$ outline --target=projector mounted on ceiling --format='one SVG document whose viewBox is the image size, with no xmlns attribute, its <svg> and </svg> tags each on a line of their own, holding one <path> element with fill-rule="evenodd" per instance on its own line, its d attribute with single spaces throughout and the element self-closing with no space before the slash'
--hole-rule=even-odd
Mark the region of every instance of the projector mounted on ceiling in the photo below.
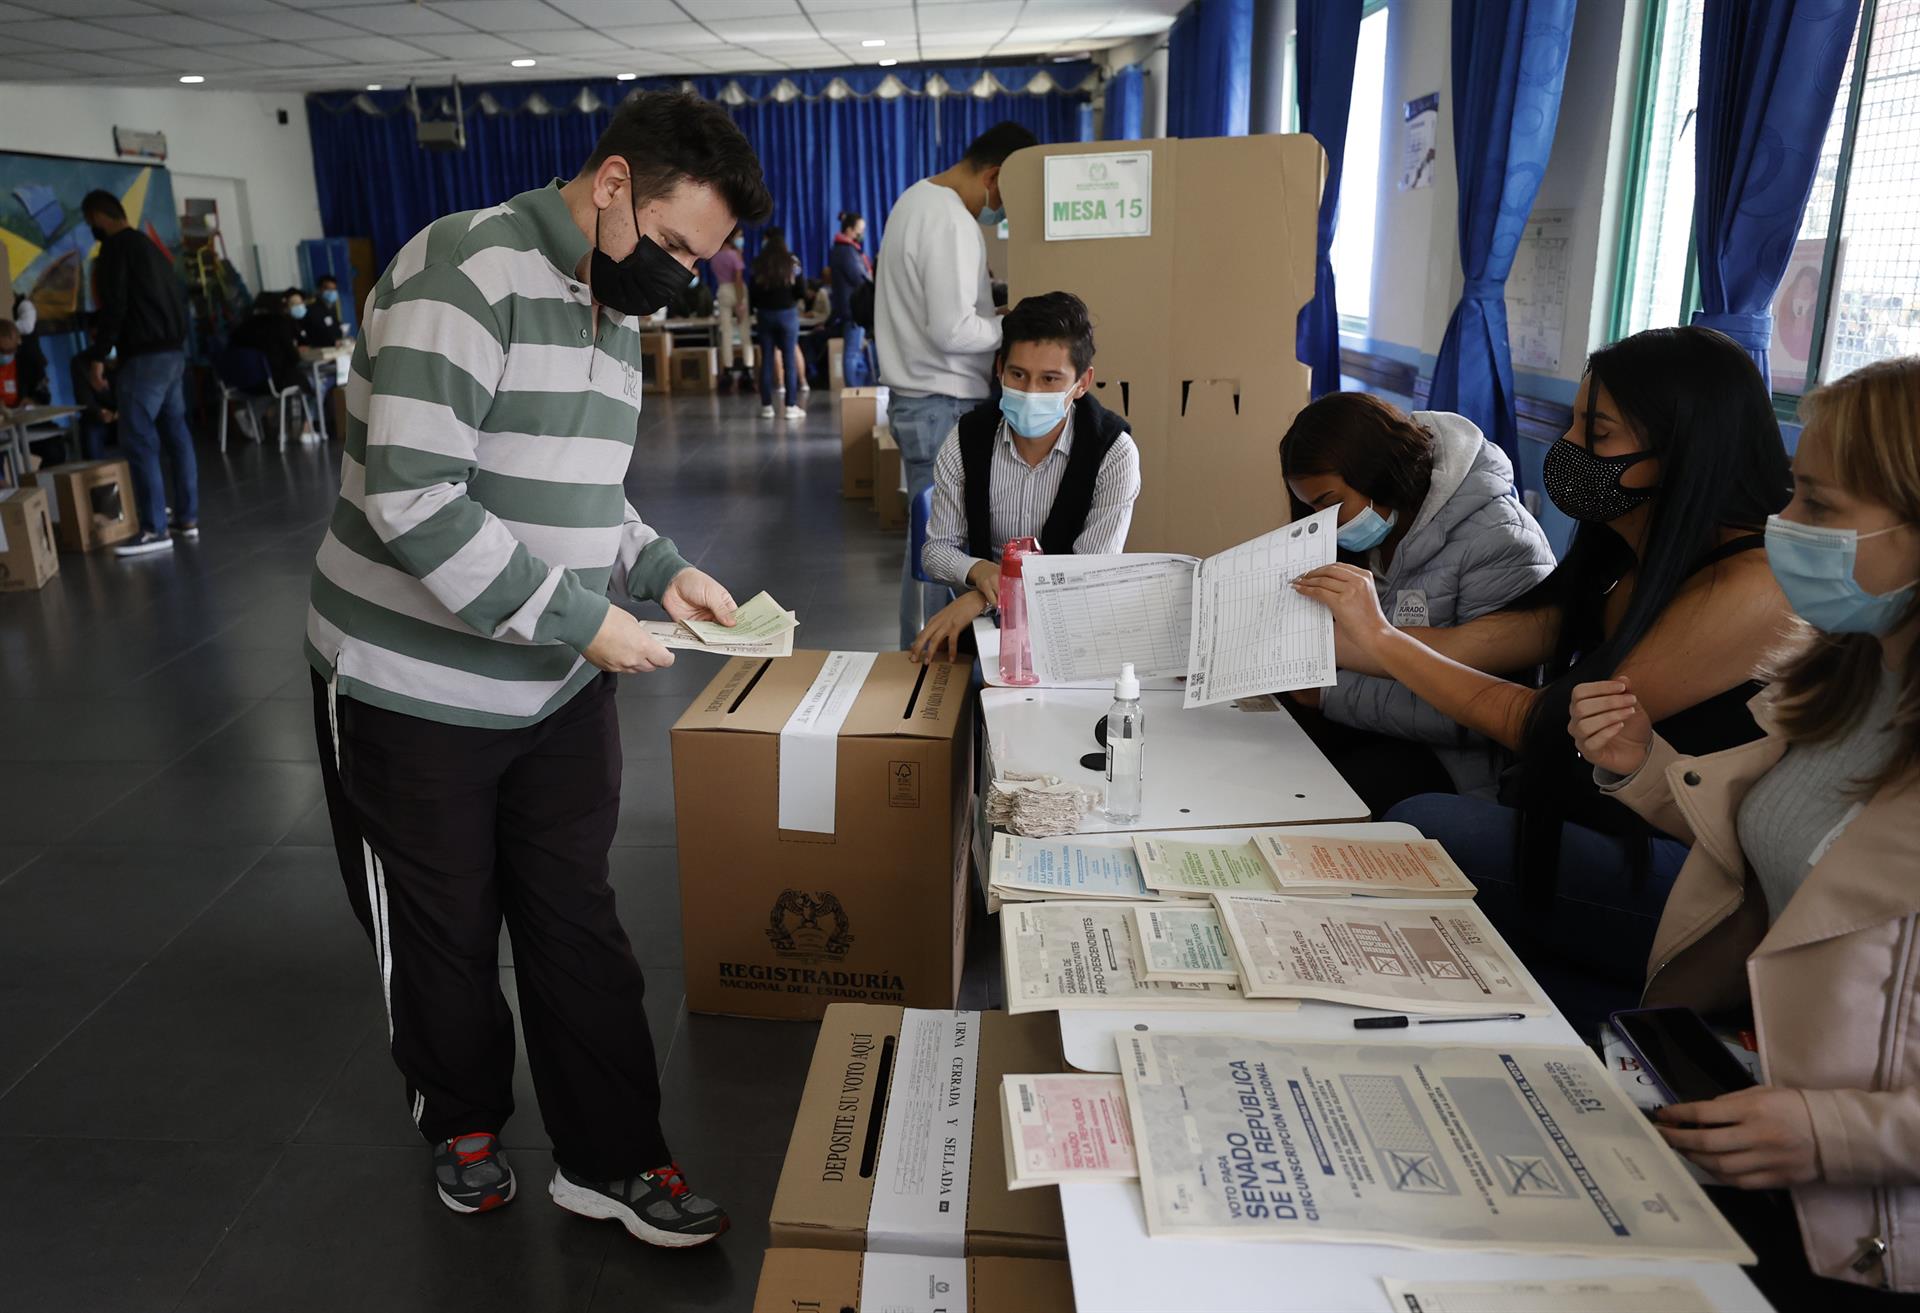
<svg viewBox="0 0 1920 1313">
<path fill-rule="evenodd" d="M 437 151 L 462 151 L 467 147 L 460 85 L 456 76 L 452 81 L 452 117 L 445 119 L 428 119 L 424 117 L 415 85 L 410 82 L 408 91 L 410 107 L 416 123 L 416 142 L 422 149 Z"/>
</svg>

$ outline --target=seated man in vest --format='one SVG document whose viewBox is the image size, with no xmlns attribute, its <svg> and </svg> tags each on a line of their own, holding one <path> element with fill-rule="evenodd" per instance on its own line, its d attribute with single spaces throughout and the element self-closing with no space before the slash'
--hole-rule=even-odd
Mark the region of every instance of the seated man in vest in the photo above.
<svg viewBox="0 0 1920 1313">
<path fill-rule="evenodd" d="M 962 416 L 937 453 L 931 514 L 921 563 L 928 577 L 951 586 L 959 596 L 929 621 L 909 649 L 915 661 L 956 658 L 973 619 L 997 605 L 1002 549 L 1012 538 L 1037 537 L 1045 554 L 1122 552 L 1140 485 L 1139 460 L 1126 420 L 1102 407 L 1092 396 L 1094 343 L 1087 306 L 1071 293 L 1053 292 L 1026 298 L 1004 317 L 1002 344 L 995 362 L 1003 393 Z"/>
</svg>

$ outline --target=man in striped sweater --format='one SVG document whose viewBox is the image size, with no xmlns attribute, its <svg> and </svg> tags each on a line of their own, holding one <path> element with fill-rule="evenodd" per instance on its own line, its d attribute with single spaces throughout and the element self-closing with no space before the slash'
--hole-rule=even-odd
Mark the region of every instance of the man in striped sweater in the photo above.
<svg viewBox="0 0 1920 1313">
<path fill-rule="evenodd" d="M 607 596 L 659 603 L 671 617 L 732 620 L 734 600 L 643 521 L 624 495 L 642 393 L 638 319 L 664 304 L 740 222 L 764 221 L 772 205 L 750 145 L 718 106 L 684 94 L 646 93 L 625 101 L 577 177 L 430 224 L 397 254 L 368 299 L 347 390 L 348 423 L 340 495 L 313 571 L 306 643 L 329 810 L 350 901 L 374 943 L 392 1046 L 441 1199 L 457 1213 L 484 1211 L 512 1200 L 516 1186 L 496 1136 L 512 1111 L 513 1019 L 498 984 L 497 941 L 503 918 L 511 936 L 528 1057 L 556 1162 L 548 1193 L 572 1212 L 621 1221 L 636 1238 L 672 1248 L 703 1244 L 727 1229 L 725 1212 L 689 1189 L 659 1127 L 660 1095 L 639 970 L 606 881 L 622 776 L 613 677 L 668 667 L 674 658 Z"/>
</svg>

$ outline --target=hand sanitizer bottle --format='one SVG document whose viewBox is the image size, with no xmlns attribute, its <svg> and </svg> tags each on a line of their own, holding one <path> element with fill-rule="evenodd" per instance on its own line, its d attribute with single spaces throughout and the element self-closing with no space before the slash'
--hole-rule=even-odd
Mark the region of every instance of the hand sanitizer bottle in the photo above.
<svg viewBox="0 0 1920 1313">
<path fill-rule="evenodd" d="M 1123 665 L 1115 686 L 1115 700 L 1108 713 L 1106 722 L 1107 784 L 1105 813 L 1109 820 L 1125 823 L 1138 820 L 1142 809 L 1144 734 L 1144 715 L 1140 701 L 1140 689 L 1134 666 L 1130 663 Z"/>
</svg>

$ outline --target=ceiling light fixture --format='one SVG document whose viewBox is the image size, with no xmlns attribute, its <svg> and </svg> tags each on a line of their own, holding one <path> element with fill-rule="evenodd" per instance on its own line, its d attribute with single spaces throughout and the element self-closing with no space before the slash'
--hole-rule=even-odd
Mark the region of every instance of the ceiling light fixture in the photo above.
<svg viewBox="0 0 1920 1313">
<path fill-rule="evenodd" d="M 878 61 L 879 67 L 892 67 L 898 64 L 900 60 L 893 58 L 886 58 Z"/>
<path fill-rule="evenodd" d="M 862 39 L 861 45 L 866 48 L 875 48 L 884 47 L 887 43 L 885 39 L 879 38 Z"/>
<path fill-rule="evenodd" d="M 383 88 L 382 84 L 376 83 L 372 84 L 367 84 L 366 91 L 373 92 L 381 91 Z"/>
<path fill-rule="evenodd" d="M 183 84 L 198 84 L 202 83 L 206 80 L 204 76 L 190 74 L 180 76 L 178 80 Z"/>
<path fill-rule="evenodd" d="M 624 72 L 616 75 L 616 80 L 624 82 L 636 80 L 638 75 L 632 72 Z"/>
<path fill-rule="evenodd" d="M 510 61 L 510 66 L 516 68 L 525 68 L 534 67 L 537 62 L 534 58 L 517 58 Z"/>
</svg>

